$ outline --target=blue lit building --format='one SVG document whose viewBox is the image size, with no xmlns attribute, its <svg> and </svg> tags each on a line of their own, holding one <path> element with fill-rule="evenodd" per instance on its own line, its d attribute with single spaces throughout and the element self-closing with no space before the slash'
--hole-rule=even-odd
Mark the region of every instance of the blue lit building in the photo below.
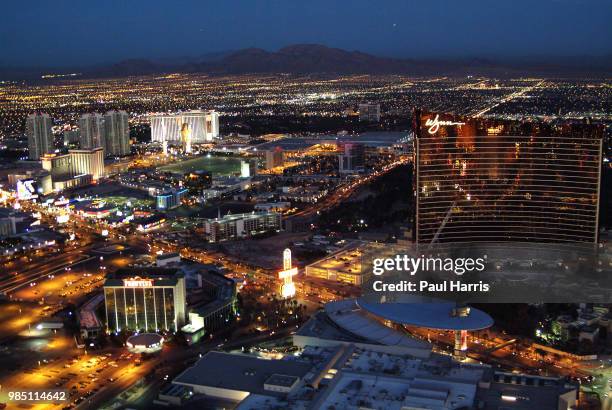
<svg viewBox="0 0 612 410">
<path fill-rule="evenodd" d="M 181 189 L 179 190 L 174 190 L 162 193 L 156 196 L 156 208 L 159 210 L 166 210 L 175 208 L 180 206 L 183 198 L 187 194 L 188 190 L 186 189 Z"/>
</svg>

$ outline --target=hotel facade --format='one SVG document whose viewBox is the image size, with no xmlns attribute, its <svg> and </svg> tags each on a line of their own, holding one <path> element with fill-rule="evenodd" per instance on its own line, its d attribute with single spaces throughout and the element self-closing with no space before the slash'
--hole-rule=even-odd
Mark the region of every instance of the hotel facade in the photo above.
<svg viewBox="0 0 612 410">
<path fill-rule="evenodd" d="M 221 218 L 207 219 L 204 224 L 205 232 L 209 241 L 213 243 L 244 238 L 272 231 L 280 231 L 282 228 L 282 218 L 280 214 L 276 212 L 253 212 L 242 214 L 229 214 Z"/>
<path fill-rule="evenodd" d="M 456 242 L 571 242 L 594 243 L 598 241 L 598 218 L 599 210 L 603 128 L 585 123 L 557 125 L 539 122 L 503 121 L 428 113 L 422 113 L 417 110 L 414 117 L 415 142 L 415 210 L 413 236 L 417 243 Z"/>
<path fill-rule="evenodd" d="M 219 114 L 215 111 L 202 111 L 196 110 L 171 114 L 155 114 L 150 116 L 151 126 L 151 141 L 162 143 L 166 141 L 170 143 L 182 143 L 182 131 L 186 128 L 189 130 L 192 143 L 204 143 L 211 142 L 219 136 Z"/>
<path fill-rule="evenodd" d="M 186 288 L 184 275 L 180 269 L 145 268 L 122 269 L 107 276 L 104 286 L 105 305 L 107 322 L 107 329 L 112 332 L 118 332 L 124 329 L 136 331 L 140 330 L 157 332 L 162 330 L 175 332 L 185 324 L 186 314 Z"/>
</svg>

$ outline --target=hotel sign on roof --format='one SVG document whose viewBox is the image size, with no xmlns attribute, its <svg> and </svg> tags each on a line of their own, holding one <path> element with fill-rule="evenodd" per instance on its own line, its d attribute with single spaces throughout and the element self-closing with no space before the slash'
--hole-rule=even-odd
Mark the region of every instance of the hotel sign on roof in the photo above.
<svg viewBox="0 0 612 410">
<path fill-rule="evenodd" d="M 152 287 L 153 285 L 153 280 L 149 279 L 142 279 L 138 277 L 135 278 L 123 279 L 124 286 L 130 288 L 139 288 Z"/>
</svg>

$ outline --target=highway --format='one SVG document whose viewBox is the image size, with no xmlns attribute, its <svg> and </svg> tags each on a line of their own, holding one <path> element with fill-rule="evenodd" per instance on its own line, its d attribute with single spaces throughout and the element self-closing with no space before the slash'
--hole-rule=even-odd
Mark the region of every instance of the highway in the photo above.
<svg viewBox="0 0 612 410">
<path fill-rule="evenodd" d="M 516 98 L 522 97 L 527 93 L 537 88 L 545 82 L 545 80 L 540 80 L 537 84 L 530 86 L 524 88 L 509 95 L 503 97 L 496 102 L 477 112 L 470 115 L 476 118 L 481 117 L 488 112 L 493 109 Z"/>
<path fill-rule="evenodd" d="M 569 359 L 556 360 L 551 357 L 541 357 L 531 345 L 516 338 L 517 342 L 510 343 L 512 338 L 498 334 L 492 329 L 488 329 L 489 338 L 478 337 L 478 334 L 473 332 L 468 339 L 468 357 L 476 361 L 488 364 L 497 365 L 508 371 L 517 371 L 529 374 L 536 374 L 544 376 L 567 376 L 585 379 L 590 375 L 589 371 L 580 368 L 579 364 Z M 405 326 L 408 333 L 432 343 L 443 352 L 448 354 L 452 352 L 454 344 L 454 332 L 446 331 Z"/>
<path fill-rule="evenodd" d="M 377 178 L 388 173 L 398 166 L 406 163 L 400 160 L 387 165 L 380 170 L 365 176 L 359 176 L 358 178 L 348 181 L 347 183 L 338 185 L 335 191 L 321 200 L 314 205 L 309 207 L 290 216 L 289 218 L 307 218 L 313 216 L 319 212 L 330 209 L 338 205 L 343 201 L 347 199 L 359 188 Z"/>
<path fill-rule="evenodd" d="M 49 277 L 49 276 L 65 270 L 81 263 L 91 261 L 94 257 L 78 252 L 70 252 L 62 255 L 56 260 L 51 261 L 45 266 L 39 268 L 27 269 L 0 280 L 0 293 L 8 294 L 22 287 Z"/>
</svg>

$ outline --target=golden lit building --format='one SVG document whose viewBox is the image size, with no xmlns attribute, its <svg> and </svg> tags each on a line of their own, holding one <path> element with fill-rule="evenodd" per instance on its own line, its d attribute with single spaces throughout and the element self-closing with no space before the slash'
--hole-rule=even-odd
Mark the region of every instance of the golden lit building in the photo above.
<svg viewBox="0 0 612 410">
<path fill-rule="evenodd" d="M 92 183 L 105 176 L 104 155 L 103 147 L 89 150 L 71 150 L 66 154 L 59 155 L 55 154 L 46 154 L 41 157 L 41 164 L 43 169 L 49 172 L 51 177 L 53 190 L 57 192 L 67 189 Z"/>
<path fill-rule="evenodd" d="M 108 275 L 104 284 L 105 307 L 108 330 L 116 333 L 123 329 L 134 330 L 155 331 L 166 330 L 175 332 L 185 324 L 186 316 L 186 288 L 184 274 L 180 269 L 152 268 L 132 268 L 123 269 Z"/>
<path fill-rule="evenodd" d="M 102 147 L 88 150 L 70 150 L 69 152 L 72 174 L 75 175 L 88 174 L 92 175 L 93 180 L 95 181 L 105 176 L 104 155 Z"/>
<path fill-rule="evenodd" d="M 518 241 L 541 242 L 597 242 L 603 128 L 583 123 L 557 125 L 542 123 L 478 119 L 428 113 L 423 115 L 417 111 L 415 117 L 415 197 L 416 201 L 414 239 L 420 243 L 449 242 L 483 242 Z"/>
<path fill-rule="evenodd" d="M 150 115 L 151 129 L 151 141 L 161 143 L 166 142 L 178 144 L 183 142 L 183 136 L 182 131 L 186 123 L 191 132 L 190 137 L 191 143 L 196 144 L 210 142 L 219 137 L 219 113 L 213 110 L 209 111 L 193 110 L 191 111 L 181 112 L 174 114 L 154 114 Z"/>
<path fill-rule="evenodd" d="M 365 280 L 361 262 L 362 250 L 354 248 L 350 248 L 339 251 L 311 264 L 306 266 L 305 271 L 306 276 L 311 277 L 356 285 L 361 285 Z"/>
</svg>

